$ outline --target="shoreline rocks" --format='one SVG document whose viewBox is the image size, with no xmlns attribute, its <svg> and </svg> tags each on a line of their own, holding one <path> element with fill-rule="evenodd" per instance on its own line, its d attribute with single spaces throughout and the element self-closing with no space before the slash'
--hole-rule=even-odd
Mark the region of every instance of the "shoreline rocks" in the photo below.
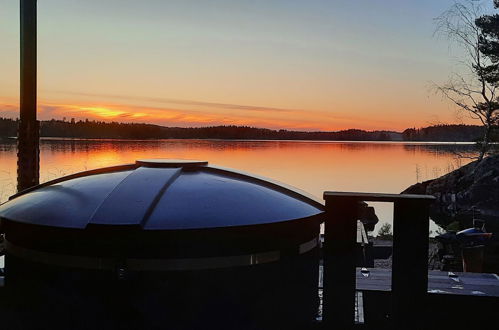
<svg viewBox="0 0 499 330">
<path fill-rule="evenodd" d="M 473 217 L 480 218 L 486 221 L 486 231 L 499 232 L 499 155 L 494 155 L 483 159 L 479 164 L 476 160 L 464 166 L 439 178 L 415 184 L 406 189 L 401 193 L 418 194 L 428 194 L 436 197 L 437 201 L 430 206 L 430 216 L 436 223 L 444 227 L 450 223 L 457 221 L 461 224 L 462 228 L 471 227 Z"/>
</svg>

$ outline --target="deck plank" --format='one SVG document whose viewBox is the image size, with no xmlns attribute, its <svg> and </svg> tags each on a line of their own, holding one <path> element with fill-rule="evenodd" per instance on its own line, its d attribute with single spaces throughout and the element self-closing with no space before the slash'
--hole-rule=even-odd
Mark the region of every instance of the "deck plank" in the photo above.
<svg viewBox="0 0 499 330">
<path fill-rule="evenodd" d="M 445 294 L 481 296 L 499 297 L 499 278 L 496 274 L 476 273 L 470 273 L 454 272 L 455 277 L 449 276 L 449 272 L 439 271 L 428 271 L 428 292 L 434 294 L 440 293 Z M 391 269 L 370 268 L 368 277 L 363 276 L 359 268 L 357 268 L 356 277 L 356 289 L 359 291 L 367 290 L 372 291 L 391 291 Z M 323 281 L 322 267 L 321 265 L 319 283 L 321 288 Z"/>
<path fill-rule="evenodd" d="M 436 271 L 429 271 L 428 278 L 428 292 L 433 293 L 443 293 L 461 295 L 478 295 L 499 297 L 499 278 L 494 274 L 472 273 L 454 273 L 456 276 L 449 276 L 448 272 Z M 367 290 L 390 291 L 391 283 L 391 271 L 388 269 L 375 269 L 370 269 L 370 275 L 366 277 L 362 275 L 359 268 L 357 275 L 357 290 Z"/>
</svg>

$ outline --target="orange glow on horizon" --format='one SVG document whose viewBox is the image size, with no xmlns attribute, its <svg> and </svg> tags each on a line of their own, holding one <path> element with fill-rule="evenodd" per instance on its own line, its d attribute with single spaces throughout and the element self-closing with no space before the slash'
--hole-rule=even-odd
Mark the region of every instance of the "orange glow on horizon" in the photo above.
<svg viewBox="0 0 499 330">
<path fill-rule="evenodd" d="M 142 113 L 130 113 L 123 111 L 118 111 L 103 107 L 79 107 L 78 110 L 88 111 L 94 114 L 95 116 L 100 117 L 107 119 L 113 119 L 125 117 L 137 118 L 141 118 L 147 116 L 146 114 Z"/>
<path fill-rule="evenodd" d="M 342 113 L 329 112 L 312 110 L 274 109 L 255 111 L 244 109 L 220 109 L 216 108 L 199 110 L 192 106 L 184 108 L 171 108 L 108 103 L 93 104 L 89 102 L 68 102 L 58 103 L 43 101 L 39 103 L 38 116 L 40 120 L 60 119 L 64 117 L 80 120 L 114 121 L 136 123 L 147 123 L 165 126 L 186 127 L 194 127 L 228 125 L 259 127 L 260 128 L 314 131 L 335 131 L 349 129 L 378 130 L 386 130 L 401 131 L 407 128 L 427 126 L 432 124 L 419 119 L 415 115 L 403 117 L 391 117 L 387 119 L 380 118 L 376 115 L 352 116 Z M 7 117 L 14 118 L 18 117 L 19 107 L 15 99 L 0 99 L 0 117 Z"/>
</svg>

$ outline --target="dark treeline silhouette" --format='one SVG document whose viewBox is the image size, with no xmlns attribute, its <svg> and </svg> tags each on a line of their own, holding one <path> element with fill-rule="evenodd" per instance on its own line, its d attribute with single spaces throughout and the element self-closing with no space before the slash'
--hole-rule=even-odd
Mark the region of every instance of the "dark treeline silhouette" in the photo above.
<svg viewBox="0 0 499 330">
<path fill-rule="evenodd" d="M 93 121 L 57 120 L 53 119 L 48 121 L 41 121 L 41 137 L 79 138 L 99 138 L 122 139 L 227 139 L 267 139 L 276 140 L 280 139 L 301 140 L 362 140 L 381 141 L 400 140 L 400 133 L 388 131 L 368 131 L 353 129 L 335 132 L 314 132 L 279 130 L 241 126 L 219 126 L 194 128 L 166 127 L 150 124 L 125 123 Z M 16 137 L 17 120 L 0 118 L 0 136 L 7 137 Z"/>
<path fill-rule="evenodd" d="M 356 129 L 351 129 L 333 132 L 315 132 L 280 130 L 275 130 L 242 126 L 219 126 L 194 128 L 166 127 L 150 124 L 123 123 L 82 120 L 77 121 L 73 119 L 69 121 L 53 119 L 41 122 L 41 137 L 132 139 L 257 139 L 280 140 L 325 140 L 356 141 L 474 141 L 480 137 L 481 127 L 468 125 L 440 125 L 417 129 L 413 128 L 407 129 L 402 133 L 390 131 L 368 131 Z M 15 137 L 18 123 L 15 119 L 0 118 L 0 137 Z"/>
<path fill-rule="evenodd" d="M 436 125 L 417 129 L 413 128 L 406 129 L 402 134 L 403 140 L 408 141 L 446 141 L 469 142 L 474 142 L 480 140 L 483 135 L 483 127 L 474 125 Z"/>
<path fill-rule="evenodd" d="M 3 137 L 9 137 L 16 136 L 17 132 L 17 120 L 10 119 L 6 118 L 1 118 L 0 116 L 0 138 Z"/>
</svg>

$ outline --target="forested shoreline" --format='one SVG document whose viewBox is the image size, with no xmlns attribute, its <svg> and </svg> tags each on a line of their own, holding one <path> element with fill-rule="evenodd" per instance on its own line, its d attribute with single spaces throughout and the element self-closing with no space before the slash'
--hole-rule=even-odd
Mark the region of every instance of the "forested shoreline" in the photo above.
<svg viewBox="0 0 499 330">
<path fill-rule="evenodd" d="M 473 142 L 478 140 L 482 133 L 482 127 L 471 125 L 439 125 L 420 128 L 409 128 L 402 132 L 388 131 L 369 131 L 354 129 L 327 132 L 321 131 L 302 131 L 276 130 L 243 126 L 219 126 L 183 128 L 179 127 L 167 127 L 151 124 L 139 123 L 128 123 L 93 121 L 57 120 L 54 119 L 40 122 L 41 137 L 76 138 L 138 139 L 253 139 L 276 140 L 324 140 L 347 141 L 426 141 Z M 17 119 L 0 118 L 0 138 L 15 137 L 18 123 Z"/>
</svg>

